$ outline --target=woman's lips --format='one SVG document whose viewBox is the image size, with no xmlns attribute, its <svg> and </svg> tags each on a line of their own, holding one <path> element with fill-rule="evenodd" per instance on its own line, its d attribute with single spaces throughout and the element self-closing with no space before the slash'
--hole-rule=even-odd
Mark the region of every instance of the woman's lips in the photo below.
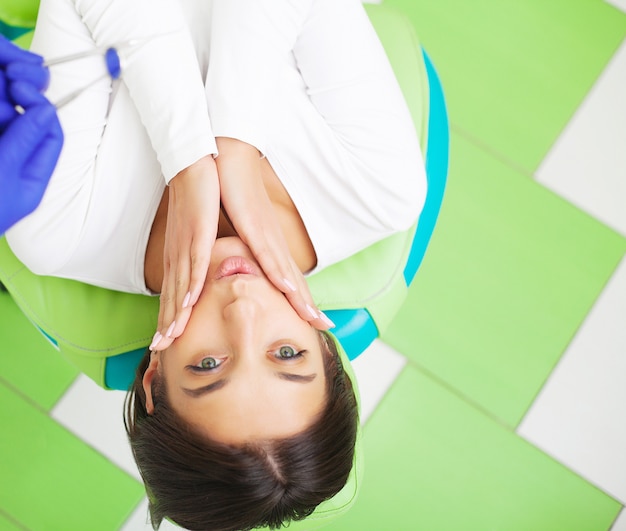
<svg viewBox="0 0 626 531">
<path fill-rule="evenodd" d="M 236 275 L 248 275 L 261 276 L 257 266 L 248 260 L 240 256 L 233 256 L 225 259 L 218 268 L 215 275 L 215 280 Z"/>
</svg>

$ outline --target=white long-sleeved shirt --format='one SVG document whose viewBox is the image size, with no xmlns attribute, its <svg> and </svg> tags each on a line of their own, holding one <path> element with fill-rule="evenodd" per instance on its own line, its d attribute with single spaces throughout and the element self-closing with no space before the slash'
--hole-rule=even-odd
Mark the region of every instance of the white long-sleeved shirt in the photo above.
<svg viewBox="0 0 626 531">
<path fill-rule="evenodd" d="M 9 243 L 20 259 L 36 273 L 66 277 L 121 291 L 148 293 L 142 272 L 149 233 L 165 182 L 202 156 L 216 153 L 215 136 L 234 137 L 254 145 L 266 156 L 299 211 L 317 254 L 316 272 L 393 233 L 408 228 L 419 215 L 425 196 L 425 175 L 419 145 L 409 112 L 382 48 L 359 0 L 42 0 L 33 48 L 48 58 L 132 40 L 138 44 L 123 52 L 123 83 L 113 91 L 105 79 L 59 113 L 67 140 L 59 164 L 40 208 L 8 233 Z M 94 78 L 103 65 L 93 60 L 80 67 L 69 65 L 54 72 L 49 95 L 52 101 Z"/>
</svg>

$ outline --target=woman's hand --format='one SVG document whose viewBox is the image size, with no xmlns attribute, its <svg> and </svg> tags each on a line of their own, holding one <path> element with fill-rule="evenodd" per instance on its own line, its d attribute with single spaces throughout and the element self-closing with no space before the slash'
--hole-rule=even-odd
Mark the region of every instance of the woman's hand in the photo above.
<svg viewBox="0 0 626 531">
<path fill-rule="evenodd" d="M 266 191 L 261 175 L 260 154 L 253 146 L 231 138 L 217 138 L 219 155 L 216 160 L 219 176 L 221 201 L 233 227 L 241 239 L 250 249 L 266 275 L 275 287 L 283 292 L 300 317 L 318 329 L 325 330 L 335 326 L 325 315 L 316 308 L 304 277 L 291 255 L 273 206 Z"/>
<path fill-rule="evenodd" d="M 164 267 L 157 332 L 150 347 L 153 350 L 162 350 L 168 347 L 184 330 L 191 314 L 192 307 L 197 301 L 203 288 L 208 270 L 212 250 L 217 234 L 220 206 L 219 183 L 216 165 L 212 156 L 206 156 L 180 172 L 170 181 L 167 220 L 164 245 Z"/>
</svg>

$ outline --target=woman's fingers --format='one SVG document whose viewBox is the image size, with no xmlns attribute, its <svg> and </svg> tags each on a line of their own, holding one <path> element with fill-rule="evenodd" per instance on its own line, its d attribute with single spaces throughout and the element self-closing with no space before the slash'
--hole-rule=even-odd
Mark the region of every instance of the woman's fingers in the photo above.
<svg viewBox="0 0 626 531">
<path fill-rule="evenodd" d="M 189 291 L 190 273 L 190 262 L 189 249 L 186 244 L 183 244 L 179 254 L 176 269 L 171 276 L 174 288 L 174 294 L 172 306 L 173 315 L 165 335 L 170 338 L 175 338 L 179 336 L 185 328 L 188 318 L 183 322 L 181 313 L 186 295 Z"/>
<path fill-rule="evenodd" d="M 320 330 L 329 330 L 335 327 L 335 324 L 321 311 L 317 307 L 314 302 L 304 275 L 300 272 L 294 262 L 293 265 L 294 274 L 299 287 L 296 293 L 301 293 L 306 309 L 312 319 L 307 319 L 314 327 Z M 290 294 L 285 294 L 292 305 L 297 304 L 291 301 Z"/>
<path fill-rule="evenodd" d="M 203 240 L 203 244 L 197 245 L 196 249 L 184 254 L 185 258 L 179 262 L 178 269 L 171 277 L 176 279 L 174 283 L 175 289 L 175 304 L 168 303 L 168 309 L 164 314 L 163 324 L 160 328 L 163 339 L 158 346 L 159 350 L 165 349 L 177 338 L 183 333 L 191 316 L 192 310 L 197 301 L 204 286 L 210 262 L 210 252 L 212 248 L 212 242 Z M 168 328 L 164 329 L 165 323 L 169 323 Z"/>
<path fill-rule="evenodd" d="M 176 262 L 172 261 L 167 253 L 168 245 L 168 238 L 166 234 L 164 265 L 164 273 L 160 299 L 159 317 L 157 327 L 157 331 L 150 346 L 150 350 L 163 350 L 172 343 L 169 341 L 168 333 L 174 320 L 175 312 L 175 276 L 176 272 L 174 267 Z"/>
<path fill-rule="evenodd" d="M 210 262 L 210 257 L 212 246 L 212 242 L 209 235 L 201 232 L 200 236 L 194 240 L 194 245 L 186 252 L 182 254 L 183 259 L 179 261 L 175 284 L 176 288 L 176 299 L 174 325 L 166 338 L 173 341 L 183 333 L 191 316 L 192 308 L 196 303 L 204 286 Z"/>
<path fill-rule="evenodd" d="M 182 171 L 170 182 L 166 234 L 164 245 L 164 274 L 157 334 L 150 348 L 156 350 L 163 350 L 182 334 L 191 316 L 192 309 L 198 300 L 204 285 L 210 261 L 211 251 L 216 238 L 219 215 L 219 183 L 213 157 L 205 157 Z"/>
<path fill-rule="evenodd" d="M 151 346 L 151 350 L 162 350 L 167 348 L 183 331 L 189 319 L 191 307 L 182 312 L 182 302 L 178 302 L 181 297 L 180 292 L 188 288 L 181 283 L 180 279 L 186 276 L 182 273 L 180 263 L 176 263 L 176 267 L 170 267 L 165 269 L 164 274 L 164 278 L 160 300 L 160 309 L 157 330 L 153 342 Z M 186 263 L 183 259 L 182 264 Z"/>
<path fill-rule="evenodd" d="M 317 329 L 326 330 L 333 328 L 334 324 L 317 308 L 310 293 L 307 282 L 292 258 L 280 232 L 276 233 L 276 239 L 272 241 L 263 237 L 264 231 L 260 231 L 250 237 L 250 242 L 247 242 L 257 260 L 268 278 L 276 288 L 282 291 L 300 317 L 308 322 Z"/>
<path fill-rule="evenodd" d="M 0 65 L 6 65 L 12 62 L 26 62 L 40 65 L 43 61 L 43 57 L 23 49 L 14 44 L 5 37 L 0 35 Z"/>
<path fill-rule="evenodd" d="M 50 75 L 48 69 L 37 63 L 32 63 L 19 62 L 9 64 L 6 69 L 7 78 L 13 81 L 21 81 L 26 82 L 34 86 L 39 91 L 43 91 L 47 89 L 50 81 Z"/>
<path fill-rule="evenodd" d="M 322 312 L 316 306 L 310 293 L 308 286 L 304 277 L 293 263 L 293 277 L 296 283 L 298 289 L 285 292 L 286 297 L 302 319 L 308 321 L 311 325 L 320 330 L 328 330 L 334 328 L 334 323 Z"/>
<path fill-rule="evenodd" d="M 190 254 L 190 275 L 189 288 L 186 292 L 181 303 L 181 310 L 195 305 L 204 286 L 210 263 L 211 253 L 213 245 L 216 235 L 204 230 L 200 237 L 196 239 Z"/>
<path fill-rule="evenodd" d="M 164 255 L 164 274 L 160 300 L 160 308 L 158 325 L 155 340 L 151 346 L 152 350 L 162 350 L 168 347 L 183 331 L 189 318 L 189 311 L 181 314 L 182 307 L 188 288 L 190 275 L 189 271 L 190 265 L 189 253 L 182 236 L 178 233 L 176 218 L 168 219 L 169 226 L 166 232 Z"/>
<path fill-rule="evenodd" d="M 275 287 L 284 293 L 292 306 L 301 318 L 319 330 L 328 330 L 335 325 L 323 314 L 318 310 L 314 302 L 305 279 L 292 257 L 279 224 L 273 216 L 272 208 L 256 211 L 256 223 L 239 223 L 240 236 L 249 247 L 266 275 Z"/>
<path fill-rule="evenodd" d="M 222 203 L 239 237 L 246 243 L 265 274 L 273 285 L 285 295 L 299 316 L 317 328 L 324 330 L 333 326 L 316 308 L 305 280 L 292 257 L 274 206 L 270 200 L 263 181 L 259 152 L 252 146 L 234 139 L 219 137 L 217 141 L 220 152 L 217 162 L 220 177 L 221 195 Z"/>
</svg>

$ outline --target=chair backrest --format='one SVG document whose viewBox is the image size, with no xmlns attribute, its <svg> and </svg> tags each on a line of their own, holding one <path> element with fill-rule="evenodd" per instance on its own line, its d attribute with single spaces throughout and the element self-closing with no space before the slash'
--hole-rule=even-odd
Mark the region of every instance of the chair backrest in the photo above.
<svg viewBox="0 0 626 531">
<path fill-rule="evenodd" d="M 28 32 L 34 27 L 37 16 L 39 4 L 39 0 L 2 0 L 0 3 L 0 33 L 12 40 L 16 39 L 23 34 Z"/>
<path fill-rule="evenodd" d="M 416 226 L 403 233 L 396 234 L 309 278 L 309 285 L 315 301 L 337 325 L 333 332 L 351 359 L 355 358 L 386 328 L 406 297 L 408 287 L 426 250 L 442 200 L 447 171 L 448 128 L 445 107 L 436 74 L 425 56 L 409 23 L 403 16 L 382 6 L 368 6 L 368 13 L 384 45 L 407 101 L 426 156 L 428 189 L 424 210 Z M 15 258 L 3 238 L 0 242 L 0 278 L 24 313 L 66 358 L 101 386 L 113 389 L 127 389 L 136 367 L 155 330 L 158 311 L 158 298 L 111 291 L 69 280 L 33 275 Z"/>
</svg>

